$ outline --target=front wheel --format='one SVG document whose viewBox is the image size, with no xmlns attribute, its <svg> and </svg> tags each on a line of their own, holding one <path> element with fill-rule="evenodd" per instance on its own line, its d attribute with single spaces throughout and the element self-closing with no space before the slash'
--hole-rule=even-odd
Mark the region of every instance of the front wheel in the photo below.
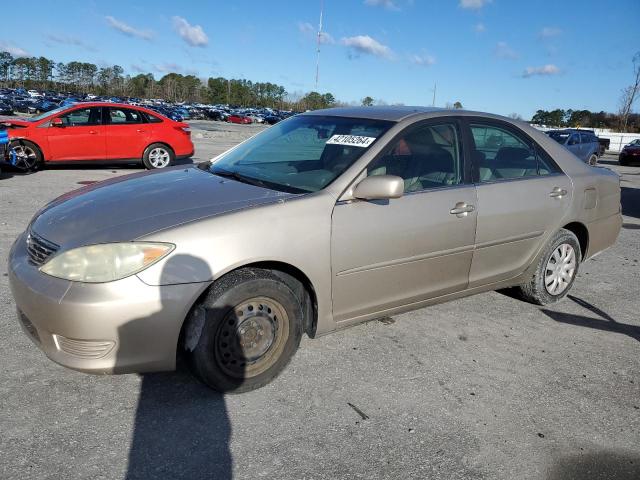
<svg viewBox="0 0 640 480">
<path fill-rule="evenodd" d="M 540 305 L 545 305 L 557 302 L 567 294 L 572 286 L 577 274 L 582 254 L 577 237 L 569 230 L 561 229 L 550 240 L 545 251 L 538 262 L 535 272 L 529 282 L 518 286 L 523 298 L 528 301 Z"/>
<path fill-rule="evenodd" d="M 10 154 L 16 156 L 12 162 L 13 166 L 19 170 L 25 172 L 34 170 L 41 164 L 43 157 L 38 147 L 34 144 L 25 140 L 15 140 L 10 143 L 9 148 Z"/>
<path fill-rule="evenodd" d="M 297 350 L 301 339 L 303 308 L 298 298 L 288 285 L 268 270 L 258 269 L 242 269 L 231 273 L 214 283 L 205 300 L 195 308 L 187 328 L 185 346 L 194 373 L 206 384 L 217 391 L 239 393 L 254 390 L 267 384 L 284 369 Z"/>
<path fill-rule="evenodd" d="M 164 168 L 170 165 L 174 161 L 175 157 L 173 150 L 164 144 L 157 143 L 148 146 L 143 155 L 143 163 L 148 170 Z"/>
</svg>

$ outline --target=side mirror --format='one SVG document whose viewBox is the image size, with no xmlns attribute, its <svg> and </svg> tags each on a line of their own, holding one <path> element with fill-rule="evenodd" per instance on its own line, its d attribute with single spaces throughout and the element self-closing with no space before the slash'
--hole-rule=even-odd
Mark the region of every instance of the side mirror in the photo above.
<svg viewBox="0 0 640 480">
<path fill-rule="evenodd" d="M 51 120 L 50 125 L 53 127 L 57 127 L 61 128 L 65 126 L 62 119 L 58 117 Z"/>
<path fill-rule="evenodd" d="M 353 192 L 353 196 L 358 199 L 367 200 L 380 200 L 396 198 L 400 198 L 404 192 L 404 182 L 402 178 L 392 175 L 375 175 L 364 178 L 356 187 Z"/>
</svg>

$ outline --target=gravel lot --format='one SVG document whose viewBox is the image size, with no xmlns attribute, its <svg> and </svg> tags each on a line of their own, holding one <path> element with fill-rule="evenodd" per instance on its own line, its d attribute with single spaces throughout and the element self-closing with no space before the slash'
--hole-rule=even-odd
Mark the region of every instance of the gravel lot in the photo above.
<svg viewBox="0 0 640 480">
<path fill-rule="evenodd" d="M 336 479 L 472 478 L 503 479 L 639 479 L 640 473 L 640 327 L 638 289 L 640 282 L 640 167 L 618 167 L 613 156 L 601 162 L 622 174 L 624 226 L 616 246 L 583 265 L 570 297 L 550 308 L 539 308 L 495 291 L 362 325 L 315 340 L 305 339 L 291 364 L 275 382 L 253 393 L 223 397 L 198 384 L 183 368 L 173 373 L 115 376 L 91 376 L 67 370 L 50 362 L 19 330 L 5 272 L 8 247 L 41 205 L 86 181 L 102 180 L 136 171 L 132 168 L 56 167 L 28 175 L 5 173 L 0 178 L 0 368 L 0 479 L 117 479 L 124 478 L 181 479 Z M 264 127 L 193 121 L 196 161 L 205 160 Z"/>
</svg>

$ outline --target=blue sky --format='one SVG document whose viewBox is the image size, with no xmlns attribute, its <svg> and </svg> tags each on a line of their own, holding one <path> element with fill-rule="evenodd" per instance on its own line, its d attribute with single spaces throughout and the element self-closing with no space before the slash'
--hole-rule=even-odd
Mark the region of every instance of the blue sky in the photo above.
<svg viewBox="0 0 640 480">
<path fill-rule="evenodd" d="M 324 34 L 321 54 L 319 91 L 332 93 L 342 101 L 357 101 L 366 95 L 389 102 L 429 106 L 437 83 L 436 106 L 461 100 L 465 108 L 503 114 L 518 113 L 528 118 L 537 109 L 566 108 L 615 111 L 621 89 L 630 83 L 632 74 L 631 57 L 640 49 L 639 0 L 598 1 L 438 0 L 324 0 Z M 284 85 L 289 92 L 306 92 L 315 88 L 315 41 L 321 0 L 222 1 L 130 0 L 69 0 L 65 2 L 31 0 L 25 21 L 14 21 L 22 15 L 11 14 L 0 32 L 0 49 L 62 61 L 79 60 L 124 66 L 126 73 L 150 72 L 159 78 L 167 71 L 268 81 Z"/>
</svg>

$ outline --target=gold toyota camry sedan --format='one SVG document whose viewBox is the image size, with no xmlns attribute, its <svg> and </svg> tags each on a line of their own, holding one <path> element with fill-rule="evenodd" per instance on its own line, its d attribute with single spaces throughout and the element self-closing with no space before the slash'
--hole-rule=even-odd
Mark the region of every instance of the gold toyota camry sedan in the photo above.
<svg viewBox="0 0 640 480">
<path fill-rule="evenodd" d="M 283 121 L 205 164 L 139 173 L 95 184 L 61 196 L 41 209 L 12 247 L 9 261 L 10 283 L 23 329 L 51 360 L 67 367 L 91 373 L 143 372 L 175 369 L 177 355 L 183 351 L 198 378 L 216 390 L 242 392 L 263 386 L 286 367 L 304 334 L 314 338 L 353 324 L 485 291 L 517 286 L 525 300 L 545 305 L 559 300 L 571 289 L 581 263 L 615 243 L 621 226 L 619 177 L 608 169 L 588 166 L 554 140 L 523 123 L 495 115 L 466 111 L 408 107 L 365 107 L 308 112 Z"/>
</svg>

